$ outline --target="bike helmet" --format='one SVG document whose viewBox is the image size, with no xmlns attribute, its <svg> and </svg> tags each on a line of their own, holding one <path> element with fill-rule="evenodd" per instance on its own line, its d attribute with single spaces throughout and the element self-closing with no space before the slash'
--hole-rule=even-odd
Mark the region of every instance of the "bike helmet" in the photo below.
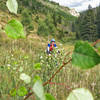
<svg viewBox="0 0 100 100">
<path fill-rule="evenodd" d="M 51 39 L 51 42 L 55 42 L 55 39 Z"/>
</svg>

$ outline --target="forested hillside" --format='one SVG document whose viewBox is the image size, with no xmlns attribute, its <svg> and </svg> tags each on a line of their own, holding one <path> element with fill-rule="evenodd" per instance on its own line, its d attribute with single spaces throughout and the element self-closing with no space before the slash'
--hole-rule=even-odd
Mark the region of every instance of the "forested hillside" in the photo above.
<svg viewBox="0 0 100 100">
<path fill-rule="evenodd" d="M 18 17 L 19 19 L 22 23 L 23 24 L 26 31 L 26 35 L 33 34 L 35 33 L 36 34 L 43 36 L 48 36 L 50 35 L 55 36 L 59 39 L 64 41 L 68 39 L 65 38 L 74 39 L 75 39 L 75 33 L 72 32 L 72 23 L 78 18 L 76 17 L 71 15 L 69 12 L 70 9 L 67 7 L 60 6 L 60 5 L 54 2 L 51 2 L 47 0 L 18 0 L 19 7 L 18 10 Z M 6 0 L 0 0 L 0 5 L 1 5 L 0 7 L 1 11 L 9 12 L 8 11 L 6 7 Z M 9 16 L 13 14 L 9 13 Z"/>
<path fill-rule="evenodd" d="M 75 27 L 74 26 L 75 30 L 74 30 L 76 33 L 76 38 L 79 39 L 91 41 L 95 41 L 100 38 L 100 6 L 96 8 L 93 9 L 90 4 L 88 7 L 88 10 L 81 13 L 80 17 L 79 17 L 74 25 Z"/>
</svg>

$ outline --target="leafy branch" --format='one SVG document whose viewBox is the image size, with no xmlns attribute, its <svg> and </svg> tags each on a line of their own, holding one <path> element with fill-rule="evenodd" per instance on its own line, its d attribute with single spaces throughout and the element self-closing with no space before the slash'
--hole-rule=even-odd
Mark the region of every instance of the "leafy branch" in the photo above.
<svg viewBox="0 0 100 100">
<path fill-rule="evenodd" d="M 66 56 L 67 56 L 71 53 L 69 52 L 68 52 L 65 57 L 62 65 L 50 78 L 47 82 L 43 83 L 43 86 L 45 86 L 50 83 L 57 74 L 58 73 L 64 68 L 62 67 L 66 67 L 64 66 L 68 64 L 72 61 L 72 58 L 70 58 L 66 63 L 65 60 Z M 33 93 L 33 92 L 29 93 L 28 93 L 24 100 L 28 99 Z"/>
</svg>

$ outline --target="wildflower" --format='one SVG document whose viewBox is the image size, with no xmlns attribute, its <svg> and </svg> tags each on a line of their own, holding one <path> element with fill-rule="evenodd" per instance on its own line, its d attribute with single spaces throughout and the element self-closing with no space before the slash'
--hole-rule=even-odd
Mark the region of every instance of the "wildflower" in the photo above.
<svg viewBox="0 0 100 100">
<path fill-rule="evenodd" d="M 20 76 L 21 81 L 22 80 L 27 84 L 31 82 L 31 77 L 24 73 L 23 72 Z"/>
<path fill-rule="evenodd" d="M 39 58 L 42 59 L 44 57 L 42 56 Z"/>
<path fill-rule="evenodd" d="M 8 64 L 6 65 L 9 67 L 12 65 Z"/>
</svg>

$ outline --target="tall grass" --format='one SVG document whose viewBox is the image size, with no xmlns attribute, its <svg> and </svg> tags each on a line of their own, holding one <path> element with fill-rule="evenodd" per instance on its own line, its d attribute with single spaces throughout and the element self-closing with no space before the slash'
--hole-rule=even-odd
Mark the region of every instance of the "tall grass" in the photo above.
<svg viewBox="0 0 100 100">
<path fill-rule="evenodd" d="M 48 60 L 48 57 L 44 52 L 45 48 L 45 46 L 41 45 L 41 41 L 32 39 L 26 39 L 24 40 L 5 40 L 1 41 L 0 52 L 0 100 L 22 100 L 23 98 L 24 97 L 14 96 L 16 97 L 11 97 L 9 93 L 13 88 L 17 88 L 16 89 L 22 86 L 28 87 L 32 87 L 33 81 L 28 85 L 27 85 L 22 81 L 20 81 L 19 77 L 21 73 L 25 73 L 31 76 L 32 79 L 32 81 L 35 75 L 39 75 L 43 81 L 43 82 L 47 81 L 56 70 L 60 67 L 62 63 L 63 55 L 62 56 L 60 55 L 58 60 L 56 61 L 56 58 L 54 59 L 51 57 L 53 60 Z M 67 66 L 62 69 L 60 73 L 58 73 L 54 79 L 52 81 L 53 83 L 49 84 L 46 86 L 45 87 L 45 91 L 49 92 L 56 97 L 57 100 L 66 100 L 66 98 L 69 94 L 72 89 L 83 87 L 89 89 L 92 93 L 94 97 L 94 100 L 100 100 L 100 65 L 99 65 L 94 68 L 90 70 L 81 70 L 76 67 L 74 67 L 70 64 L 67 65 Z M 40 71 L 36 71 L 34 68 L 34 64 L 38 62 L 42 63 L 41 62 L 40 56 L 42 55 L 43 56 L 42 61 L 46 61 L 43 63 L 42 64 L 42 70 Z M 28 100 L 32 100 L 33 99 L 32 95 Z M 21 72 L 21 68 L 23 69 Z M 58 46 L 61 48 L 63 47 Z M 57 61 L 58 61 L 60 62 L 58 63 Z M 53 84 L 54 82 L 56 84 Z M 55 63 L 52 62 L 54 61 Z M 47 58 L 45 58 L 46 56 Z M 39 42 L 36 42 L 37 41 Z"/>
</svg>

